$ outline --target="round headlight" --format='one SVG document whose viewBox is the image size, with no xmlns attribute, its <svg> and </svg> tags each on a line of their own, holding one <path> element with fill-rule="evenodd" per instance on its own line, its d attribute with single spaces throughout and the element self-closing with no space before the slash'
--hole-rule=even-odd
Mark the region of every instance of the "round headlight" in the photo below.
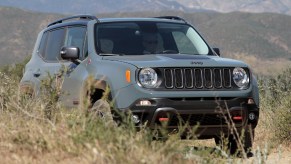
<svg viewBox="0 0 291 164">
<path fill-rule="evenodd" d="M 236 67 L 233 71 L 233 80 L 236 85 L 241 89 L 244 89 L 248 87 L 250 79 L 249 81 L 249 77 L 245 70 L 242 68 L 237 67 L 237 69 Z"/>
<path fill-rule="evenodd" d="M 151 68 L 144 68 L 142 69 L 141 69 L 138 76 L 140 84 L 144 87 L 147 88 L 155 88 L 158 84 L 158 76 L 155 70 Z"/>
</svg>

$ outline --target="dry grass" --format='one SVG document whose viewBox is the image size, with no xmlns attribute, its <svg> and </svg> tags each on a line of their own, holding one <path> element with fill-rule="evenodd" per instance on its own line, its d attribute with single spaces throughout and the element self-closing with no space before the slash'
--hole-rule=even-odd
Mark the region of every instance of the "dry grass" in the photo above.
<svg viewBox="0 0 291 164">
<path fill-rule="evenodd" d="M 271 161 L 275 158 L 283 161 L 291 149 L 286 146 L 279 146 L 283 142 L 280 143 L 274 134 L 274 119 L 275 114 L 271 108 L 270 104 L 265 97 L 261 97 L 261 112 L 259 124 L 256 130 L 256 134 L 254 146 L 254 157 L 247 160 L 230 156 L 224 152 L 219 151 L 213 140 L 205 140 L 201 141 L 191 140 L 180 140 L 174 135 L 165 141 L 152 141 L 153 134 L 145 128 L 137 132 L 130 123 L 124 126 L 117 127 L 108 125 L 101 120 L 86 114 L 83 109 L 70 110 L 62 108 L 58 102 L 51 103 L 52 97 L 44 95 L 38 98 L 21 97 L 18 93 L 18 81 L 2 73 L 1 72 L 0 78 L 0 155 L 1 159 L 0 163 L 105 163 L 227 163 L 258 163 Z M 283 151 L 282 155 L 280 158 L 280 151 Z M 291 142 L 285 141 L 284 144 Z M 291 158 L 287 157 L 287 161 Z"/>
<path fill-rule="evenodd" d="M 152 136 L 148 130 L 144 129 L 138 132 L 130 124 L 118 127 L 107 125 L 101 120 L 90 115 L 88 116 L 84 110 L 73 110 L 63 109 L 59 103 L 50 104 L 51 101 L 45 96 L 33 99 L 26 97 L 22 97 L 17 94 L 17 83 L 8 78 L 1 83 L 0 116 L 0 156 L 3 157 L 1 162 L 8 163 L 72 163 L 159 163 L 168 163 L 170 160 L 173 163 L 196 163 L 195 159 L 187 160 L 184 156 L 184 148 L 179 146 L 181 141 L 174 136 L 170 137 L 167 141 L 152 141 Z"/>
<path fill-rule="evenodd" d="M 39 115 L 45 115 L 35 111 L 41 110 L 41 104 L 33 103 L 28 114 L 26 109 L 13 109 L 13 111 L 1 111 L 0 138 L 0 156 L 5 156 L 5 163 L 18 162 L 24 162 L 33 163 L 41 161 L 45 163 L 67 162 L 72 161 L 86 163 L 96 162 L 101 163 L 156 163 L 156 161 L 160 161 L 165 164 L 168 161 L 182 162 L 187 161 L 183 158 L 182 149 L 175 150 L 180 141 L 175 139 L 164 142 L 148 142 L 147 135 L 142 132 L 138 133 L 122 127 L 107 127 L 101 122 L 91 120 L 85 117 L 82 113 L 67 111 L 63 109 L 55 114 L 57 121 L 50 121 Z M 25 110 L 23 113 L 21 110 Z"/>
</svg>

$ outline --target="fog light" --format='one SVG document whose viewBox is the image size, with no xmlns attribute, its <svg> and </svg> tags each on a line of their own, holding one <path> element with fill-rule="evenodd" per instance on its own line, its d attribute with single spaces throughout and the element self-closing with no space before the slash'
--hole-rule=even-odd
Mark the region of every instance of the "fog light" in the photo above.
<svg viewBox="0 0 291 164">
<path fill-rule="evenodd" d="M 132 115 L 132 121 L 136 124 L 140 122 L 140 120 L 138 116 L 136 115 Z"/>
<path fill-rule="evenodd" d="M 143 100 L 139 101 L 140 102 L 136 105 L 143 106 L 150 106 L 153 104 L 148 100 Z"/>
<path fill-rule="evenodd" d="M 254 121 L 256 117 L 255 113 L 251 112 L 250 114 L 249 112 L 249 120 L 253 121 L 253 119 Z"/>
</svg>

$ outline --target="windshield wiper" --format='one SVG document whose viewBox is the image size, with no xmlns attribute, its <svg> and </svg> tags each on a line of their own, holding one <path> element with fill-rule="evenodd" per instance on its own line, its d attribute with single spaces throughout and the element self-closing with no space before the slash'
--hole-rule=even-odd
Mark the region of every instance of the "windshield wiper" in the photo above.
<svg viewBox="0 0 291 164">
<path fill-rule="evenodd" d="M 179 52 L 175 50 L 169 50 L 171 49 L 168 50 L 164 50 L 161 52 L 158 53 L 165 54 L 179 54 Z"/>
</svg>

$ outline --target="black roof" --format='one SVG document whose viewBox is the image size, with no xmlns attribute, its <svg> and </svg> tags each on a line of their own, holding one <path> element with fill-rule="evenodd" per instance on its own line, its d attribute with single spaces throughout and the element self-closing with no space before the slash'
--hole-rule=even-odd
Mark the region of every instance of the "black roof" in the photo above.
<svg viewBox="0 0 291 164">
<path fill-rule="evenodd" d="M 76 16 L 67 17 L 57 20 L 51 23 L 47 26 L 48 28 L 49 29 L 61 27 L 65 26 L 78 25 L 87 25 L 88 21 L 90 21 L 94 20 L 97 22 L 113 22 L 132 21 L 153 21 L 172 22 L 187 23 L 185 20 L 179 17 L 175 16 L 164 16 L 160 17 L 144 18 L 134 18 L 136 17 L 130 18 L 98 18 L 94 16 L 90 15 L 74 15 Z"/>
<path fill-rule="evenodd" d="M 98 18 L 94 16 L 90 15 L 74 15 L 76 16 L 67 17 L 60 19 L 49 24 L 48 27 L 56 24 L 61 23 L 65 21 L 74 19 L 85 20 L 97 20 L 98 22 Z"/>
</svg>

